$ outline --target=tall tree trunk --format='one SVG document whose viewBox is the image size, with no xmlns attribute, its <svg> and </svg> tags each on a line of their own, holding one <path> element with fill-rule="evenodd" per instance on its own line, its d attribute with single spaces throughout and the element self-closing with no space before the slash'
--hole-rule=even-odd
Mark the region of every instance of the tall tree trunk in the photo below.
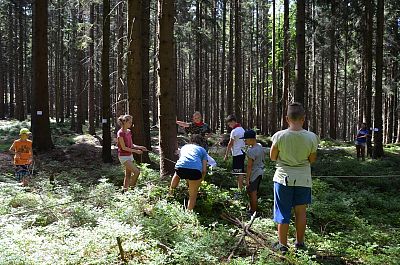
<svg viewBox="0 0 400 265">
<path fill-rule="evenodd" d="M 76 93 L 75 95 L 77 107 L 77 120 L 75 130 L 76 133 L 81 134 L 83 133 L 84 115 L 84 105 L 83 101 L 84 89 L 84 84 L 83 79 L 84 81 L 83 72 L 83 62 L 84 56 L 83 52 L 82 47 L 78 47 L 77 54 L 77 62 L 78 64 L 77 69 L 78 67 Z M 78 22 L 79 24 L 83 24 L 83 9 L 81 5 L 79 5 L 78 10 Z"/>
<path fill-rule="evenodd" d="M 347 133 L 346 135 L 347 129 L 347 118 L 348 120 L 347 113 L 347 67 L 348 53 L 349 55 L 348 48 L 349 35 L 348 16 L 348 1 L 346 0 L 345 21 L 345 29 L 344 58 L 344 71 L 343 90 L 344 88 L 343 97 L 343 123 L 342 134 L 342 138 L 345 142 L 347 139 Z"/>
<path fill-rule="evenodd" d="M 51 135 L 49 116 L 49 105 L 48 82 L 48 52 L 47 48 L 48 40 L 47 36 L 48 14 L 48 1 L 46 0 L 32 2 L 33 20 L 32 45 L 33 86 L 33 98 L 32 121 L 33 143 L 34 148 L 39 151 L 46 151 L 54 147 L 53 146 Z"/>
<path fill-rule="evenodd" d="M 23 97 L 24 93 L 24 55 L 24 37 L 23 24 L 24 8 L 23 6 L 24 4 L 21 0 L 18 5 L 18 26 L 19 30 L 18 49 L 18 88 L 17 86 L 18 91 L 16 91 L 16 118 L 21 121 L 25 120 L 24 103 Z"/>
<path fill-rule="evenodd" d="M 3 64 L 0 64 L 0 119 L 4 119 L 5 118 L 6 108 L 5 100 L 6 92 L 6 87 L 4 75 L 4 68 Z M 5 62 L 4 58 L 3 57 L 3 46 L 2 39 L 3 37 L 1 29 L 0 32 L 0 61 Z"/>
<path fill-rule="evenodd" d="M 145 26 L 144 23 L 143 25 L 145 12 L 143 12 L 143 6 L 148 6 L 145 8 L 149 8 L 148 3 L 143 3 L 143 0 L 132 0 L 128 2 L 128 33 L 129 31 L 128 40 L 129 45 L 128 50 L 128 68 L 127 72 L 128 80 L 128 92 L 129 112 L 133 117 L 133 122 L 135 126 L 133 128 L 133 137 L 135 143 L 150 148 L 149 143 L 151 141 L 146 142 L 146 134 L 149 135 L 149 123 L 147 128 L 145 128 L 144 115 L 145 110 L 144 105 L 148 106 L 145 111 L 149 112 L 148 105 L 148 75 L 144 78 L 142 73 L 147 72 L 149 67 L 148 54 L 148 44 L 142 43 L 149 40 L 148 33 L 144 35 L 143 30 Z M 148 153 L 144 153 L 139 160 L 139 156 L 135 156 L 136 160 L 147 163 L 150 162 L 148 155 Z M 144 90 L 146 93 L 147 98 L 144 97 Z M 143 61 L 147 59 L 147 63 Z M 146 88 L 144 86 L 146 82 Z"/>
<path fill-rule="evenodd" d="M 321 60 L 322 62 L 321 79 L 320 94 L 321 92 L 320 101 L 321 99 L 320 107 L 321 105 L 320 112 L 321 125 L 320 130 L 320 137 L 321 139 L 325 138 L 325 94 L 325 61 L 324 52 L 322 52 Z"/>
<path fill-rule="evenodd" d="M 111 136 L 110 127 L 111 117 L 110 94 L 109 65 L 110 34 L 110 0 L 103 0 L 103 42 L 101 62 L 102 66 L 101 70 L 102 82 L 102 134 L 103 138 L 102 147 L 102 156 L 103 162 L 108 163 L 112 162 L 111 149 Z"/>
<path fill-rule="evenodd" d="M 317 99 L 317 81 L 318 75 L 317 77 L 316 56 L 316 32 L 315 19 L 316 15 L 315 4 L 315 0 L 312 0 L 312 17 L 311 21 L 312 25 L 312 89 L 313 93 L 312 98 L 312 108 L 310 109 L 314 115 L 312 115 L 312 130 L 317 133 Z"/>
<path fill-rule="evenodd" d="M 335 36 L 336 18 L 336 0 L 331 0 L 331 12 L 330 35 L 330 92 L 329 103 L 330 101 L 329 108 L 329 135 L 331 139 L 336 139 L 336 134 L 335 111 L 335 49 L 336 41 Z"/>
<path fill-rule="evenodd" d="M 8 31 L 8 70 L 9 92 L 9 118 L 13 118 L 15 114 L 14 99 L 15 92 L 14 90 L 15 86 L 14 79 L 15 81 L 14 70 L 13 72 L 14 66 L 14 62 L 13 58 L 15 58 L 15 52 L 13 40 L 14 39 L 13 26 L 14 25 L 13 18 L 12 4 L 10 2 L 9 6 L 8 19 L 9 26 Z"/>
<path fill-rule="evenodd" d="M 117 48 L 117 80 L 116 84 L 117 94 L 116 101 L 117 99 L 116 106 L 116 116 L 118 117 L 126 112 L 124 107 L 126 104 L 124 101 L 125 97 L 124 96 L 124 83 L 123 78 L 124 52 L 123 48 L 124 42 L 124 19 L 123 10 L 124 4 L 119 4 L 117 11 L 118 38 L 117 43 L 118 43 Z"/>
<path fill-rule="evenodd" d="M 170 160 L 175 161 L 177 157 L 175 153 L 177 149 L 177 142 L 176 137 L 177 135 L 175 122 L 176 120 L 176 96 L 175 81 L 176 77 L 174 74 L 173 64 L 174 60 L 174 38 L 173 34 L 174 28 L 174 18 L 175 12 L 174 1 L 168 0 L 158 0 L 158 9 L 159 25 L 157 33 L 159 37 L 158 46 L 159 53 L 158 62 L 158 82 L 159 112 L 159 121 L 160 127 L 159 131 L 160 139 L 160 169 L 161 177 L 165 177 L 174 173 L 174 164 Z"/>
<path fill-rule="evenodd" d="M 365 94 L 366 100 L 365 115 L 367 127 L 369 131 L 369 135 L 372 135 L 372 131 L 369 129 L 373 127 L 372 126 L 372 75 L 373 68 L 372 67 L 373 60 L 372 53 L 373 26 L 373 5 L 372 0 L 365 0 L 365 11 L 366 15 L 365 22 L 365 51 L 364 55 L 365 63 L 365 79 L 366 77 L 365 86 Z M 372 157 L 372 148 L 371 137 L 367 137 L 367 154 Z"/>
<path fill-rule="evenodd" d="M 142 91 L 143 103 L 142 107 L 143 115 L 143 126 L 144 140 L 143 145 L 147 147 L 150 151 L 151 149 L 150 124 L 150 75 L 149 77 L 150 67 L 149 55 L 150 51 L 150 6 L 151 0 L 142 0 L 142 8 L 141 6 L 142 14 L 142 45 L 141 49 L 142 55 L 142 71 L 143 69 L 142 78 Z M 143 157 L 143 162 L 150 163 L 150 159 L 148 153 L 144 153 L 142 157 Z"/>
<path fill-rule="evenodd" d="M 272 2 L 273 7 L 272 8 L 272 62 L 272 98 L 271 115 L 271 119 L 270 123 L 271 133 L 274 134 L 277 130 L 277 96 L 276 65 L 276 25 L 275 27 L 276 21 L 276 1 L 274 0 Z"/>
<path fill-rule="evenodd" d="M 240 0 L 235 0 L 235 115 L 239 120 L 243 118 L 242 115 L 242 87 L 243 81 L 242 83 L 243 78 L 242 69 L 242 53 L 241 40 L 242 42 L 241 35 L 241 5 Z"/>
<path fill-rule="evenodd" d="M 305 0 L 297 0 L 296 24 L 296 78 L 295 97 L 295 101 L 304 104 L 305 79 Z"/>
<path fill-rule="evenodd" d="M 94 108 L 95 104 L 94 99 L 95 101 L 94 90 L 94 66 L 95 68 L 94 59 L 94 25 L 95 21 L 94 12 L 94 4 L 90 4 L 90 22 L 91 26 L 90 31 L 90 35 L 91 41 L 89 45 L 89 87 L 88 96 L 89 110 L 88 114 L 89 126 L 89 134 L 94 135 L 95 135 L 95 112 Z"/>
<path fill-rule="evenodd" d="M 377 16 L 376 55 L 376 73 L 375 92 L 374 125 L 374 158 L 378 158 L 382 157 L 384 153 L 383 148 L 383 139 L 382 102 L 382 84 L 383 62 L 383 45 L 384 23 L 384 0 L 377 0 Z"/>
<path fill-rule="evenodd" d="M 157 59 L 158 51 L 157 42 L 158 22 L 156 17 L 155 20 L 154 26 L 153 47 L 153 74 L 152 95 L 152 100 L 153 98 L 152 107 L 152 125 L 154 126 L 157 124 L 158 120 L 158 108 L 157 89 L 158 85 L 157 84 L 158 80 L 157 75 Z M 189 72 L 190 70 L 190 58 L 189 60 Z M 158 8 L 158 3 L 156 3 L 156 8 Z"/>
<path fill-rule="evenodd" d="M 289 0 L 284 0 L 284 21 L 283 32 L 284 36 L 283 59 L 284 66 L 283 71 L 283 89 L 282 108 L 282 112 L 281 119 L 282 129 L 286 129 L 288 126 L 286 118 L 288 101 L 288 94 L 290 81 L 290 77 L 289 54 Z"/>
<path fill-rule="evenodd" d="M 230 5 L 230 16 L 229 45 L 228 50 L 229 48 L 229 53 L 228 57 L 229 63 L 228 73 L 227 80 L 227 111 L 228 115 L 233 113 L 233 55 L 234 57 L 233 50 L 233 44 L 234 38 L 233 40 L 234 35 L 233 28 L 233 24 L 234 0 L 231 0 Z"/>
<path fill-rule="evenodd" d="M 225 126 L 226 128 L 225 121 L 225 99 L 226 89 L 225 84 L 226 74 L 225 70 L 226 66 L 226 4 L 227 0 L 222 0 L 223 2 L 223 7 L 222 14 L 223 18 L 222 31 L 222 56 L 221 61 L 222 59 L 221 74 L 221 84 L 220 95 L 221 99 L 220 108 L 220 128 L 221 134 L 224 134 Z"/>
<path fill-rule="evenodd" d="M 200 0 L 196 0 L 196 40 L 195 61 L 195 81 L 196 85 L 195 87 L 196 91 L 195 100 L 195 108 L 197 111 L 201 111 L 201 69 L 200 71 L 201 65 L 201 37 L 202 39 L 200 28 L 201 30 L 201 7 Z"/>
</svg>

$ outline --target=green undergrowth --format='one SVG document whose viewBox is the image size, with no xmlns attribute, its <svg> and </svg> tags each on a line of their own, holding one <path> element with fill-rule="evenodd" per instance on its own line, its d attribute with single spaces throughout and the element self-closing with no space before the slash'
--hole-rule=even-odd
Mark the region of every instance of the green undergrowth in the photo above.
<svg viewBox="0 0 400 265">
<path fill-rule="evenodd" d="M 227 212 L 245 223 L 249 221 L 245 214 L 248 201 L 246 193 L 240 193 L 240 200 L 234 200 L 236 181 L 229 173 L 231 159 L 224 161 L 220 155 L 212 154 L 219 166 L 208 173 L 200 188 L 197 205 L 194 212 L 187 212 L 184 206 L 187 202 L 187 189 L 183 180 L 173 196 L 168 196 L 169 179 L 160 180 L 159 172 L 144 164 L 140 166 L 141 172 L 137 187 L 123 195 L 120 189 L 123 179 L 122 167 L 117 164 L 67 168 L 61 161 L 48 161 L 39 168 L 33 179 L 31 189 L 25 189 L 16 184 L 11 175 L 0 174 L 0 264 L 228 264 L 227 259 L 240 236 L 239 229 L 221 218 L 221 214 Z M 293 222 L 289 230 L 289 241 L 290 251 L 284 260 L 278 257 L 268 248 L 257 247 L 249 238 L 235 252 L 229 264 L 400 264 L 400 199 L 398 195 L 400 188 L 400 178 L 313 178 L 313 203 L 308 209 L 308 224 L 306 234 L 307 252 L 293 253 L 295 233 Z M 397 144 L 385 146 L 385 157 L 379 160 L 356 161 L 354 146 L 345 143 L 326 141 L 319 150 L 319 160 L 313 167 L 313 176 L 357 176 L 400 175 L 400 148 Z M 265 236 L 267 245 L 276 241 L 276 226 L 272 219 L 273 206 L 272 178 L 275 164 L 267 159 L 265 174 L 260 189 L 259 207 L 260 217 L 256 218 L 251 228 Z M 59 142 L 66 145 L 76 137 L 66 127 L 52 128 L 59 131 Z M 117 239 L 121 239 L 126 261 L 121 260 Z M 150 158 L 157 163 L 158 156 L 150 153 Z M 5 133 L 9 129 L 0 127 Z M 49 183 L 50 175 L 54 181 Z"/>
</svg>

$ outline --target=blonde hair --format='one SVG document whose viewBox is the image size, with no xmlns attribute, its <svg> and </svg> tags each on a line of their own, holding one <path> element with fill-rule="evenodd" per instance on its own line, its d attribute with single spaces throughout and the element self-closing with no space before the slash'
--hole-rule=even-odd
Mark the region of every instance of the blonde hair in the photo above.
<svg viewBox="0 0 400 265">
<path fill-rule="evenodd" d="M 128 120 L 132 120 L 134 118 L 130 115 L 122 115 L 118 117 L 118 125 L 122 127 L 124 123 L 128 121 Z"/>
</svg>

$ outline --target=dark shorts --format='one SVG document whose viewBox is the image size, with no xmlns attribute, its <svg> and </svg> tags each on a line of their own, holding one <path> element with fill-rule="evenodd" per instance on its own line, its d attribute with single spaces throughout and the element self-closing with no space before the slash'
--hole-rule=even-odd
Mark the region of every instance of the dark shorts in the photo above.
<svg viewBox="0 0 400 265">
<path fill-rule="evenodd" d="M 293 186 L 287 186 L 274 182 L 274 221 L 280 224 L 289 224 L 291 216 L 291 209 L 296 206 L 299 205 L 311 204 L 311 188 L 307 187 Z"/>
<path fill-rule="evenodd" d="M 232 172 L 235 173 L 244 173 L 245 171 L 244 160 L 245 162 L 245 154 L 241 154 L 243 155 L 233 156 Z"/>
<path fill-rule="evenodd" d="M 247 186 L 247 192 L 251 193 L 252 192 L 257 192 L 258 194 L 260 184 L 262 179 L 262 175 L 258 176 L 254 181 L 250 182 L 250 184 L 251 185 Z"/>
<path fill-rule="evenodd" d="M 194 180 L 198 180 L 202 178 L 202 172 L 198 170 L 194 169 L 184 168 L 175 168 L 175 171 L 179 178 L 183 179 Z"/>
<path fill-rule="evenodd" d="M 30 173 L 29 169 L 29 165 L 16 165 L 15 173 L 15 177 L 16 181 L 21 181 L 25 178 L 29 177 Z"/>
</svg>

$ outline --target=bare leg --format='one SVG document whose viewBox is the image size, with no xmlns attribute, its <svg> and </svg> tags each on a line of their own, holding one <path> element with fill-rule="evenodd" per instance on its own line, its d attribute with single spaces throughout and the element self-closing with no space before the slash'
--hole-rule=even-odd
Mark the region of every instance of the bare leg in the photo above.
<svg viewBox="0 0 400 265">
<path fill-rule="evenodd" d="M 125 166 L 125 175 L 123 185 L 123 190 L 126 191 L 128 190 L 130 181 L 131 175 L 132 172 Z"/>
<path fill-rule="evenodd" d="M 252 191 L 254 192 L 248 192 L 248 193 L 250 200 L 250 208 L 252 212 L 258 211 L 257 210 L 257 191 Z"/>
<path fill-rule="evenodd" d="M 304 243 L 304 239 L 306 227 L 306 205 L 296 205 L 294 208 L 295 212 L 295 216 L 296 234 L 296 239 L 297 243 Z"/>
<path fill-rule="evenodd" d="M 171 181 L 169 192 L 170 195 L 172 195 L 174 190 L 179 184 L 180 180 L 179 176 L 175 173 Z"/>
<path fill-rule="evenodd" d="M 126 170 L 131 172 L 134 175 L 130 174 L 130 177 L 128 179 L 128 187 L 132 187 L 136 186 L 137 180 L 140 173 L 140 170 L 136 167 L 132 161 L 126 161 L 125 164 Z"/>
<path fill-rule="evenodd" d="M 287 240 L 288 234 L 289 224 L 278 224 L 278 233 L 279 243 L 281 243 L 283 245 L 287 246 Z"/>
<path fill-rule="evenodd" d="M 192 210 L 195 206 L 197 198 L 198 190 L 202 180 L 200 179 L 198 180 L 188 180 L 189 186 L 189 198 L 187 210 Z"/>
<path fill-rule="evenodd" d="M 240 191 L 243 189 L 244 176 L 246 175 L 238 175 L 237 180 L 237 185 L 239 186 L 237 186 Z"/>
</svg>

